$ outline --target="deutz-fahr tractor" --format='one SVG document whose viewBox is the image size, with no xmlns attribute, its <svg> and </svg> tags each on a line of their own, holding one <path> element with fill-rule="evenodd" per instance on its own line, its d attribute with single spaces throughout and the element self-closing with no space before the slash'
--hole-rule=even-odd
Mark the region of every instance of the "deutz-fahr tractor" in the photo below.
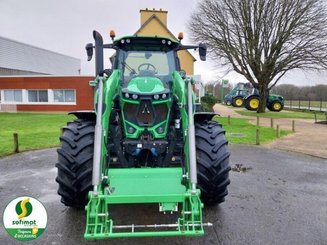
<svg viewBox="0 0 327 245">
<path fill-rule="evenodd" d="M 215 205 L 224 201 L 229 183 L 229 152 L 225 133 L 220 124 L 212 120 L 214 113 L 195 113 L 194 94 L 192 88 L 193 80 L 185 76 L 185 72 L 181 71 L 178 50 L 198 49 L 201 61 L 206 59 L 206 48 L 205 44 L 195 45 L 183 45 L 179 35 L 179 41 L 157 36 L 131 36 L 115 39 L 115 34 L 111 32 L 112 43 L 104 45 L 102 36 L 94 30 L 93 34 L 94 42 L 86 45 L 88 60 L 95 54 L 96 76 L 95 81 L 90 81 L 90 85 L 94 87 L 94 111 L 78 111 L 70 113 L 78 118 L 66 125 L 60 138 L 61 145 L 58 151 L 58 174 L 56 180 L 59 184 L 58 192 L 61 197 L 61 202 L 70 207 L 75 208 L 86 207 L 86 228 L 84 236 L 87 239 L 99 239 L 119 237 L 168 236 L 182 235 L 187 236 L 204 234 L 204 227 L 213 225 L 203 221 L 202 209 L 205 205 Z M 119 205 L 135 213 L 139 210 L 134 206 L 149 205 L 157 205 L 159 219 L 152 223 L 139 223 L 129 220 L 116 218 L 115 207 Z M 103 53 L 104 49 L 114 49 L 116 54 L 112 58 L 112 69 L 104 69 Z M 169 215 L 177 218 L 170 222 L 162 223 L 160 218 Z M 132 209 L 129 204 L 134 205 Z"/>
</svg>

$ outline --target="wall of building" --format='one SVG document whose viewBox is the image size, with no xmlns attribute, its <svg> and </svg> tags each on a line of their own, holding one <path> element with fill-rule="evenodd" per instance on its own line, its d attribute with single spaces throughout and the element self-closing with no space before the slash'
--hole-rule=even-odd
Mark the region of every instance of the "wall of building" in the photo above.
<svg viewBox="0 0 327 245">
<path fill-rule="evenodd" d="M 0 77 L 0 103 L 4 109 L 9 105 L 16 105 L 17 111 L 64 111 L 87 110 L 93 110 L 93 87 L 89 87 L 89 81 L 95 78 L 88 76 L 19 76 L 11 77 Z M 18 98 L 15 99 L 11 96 L 13 91 L 18 91 Z"/>
</svg>

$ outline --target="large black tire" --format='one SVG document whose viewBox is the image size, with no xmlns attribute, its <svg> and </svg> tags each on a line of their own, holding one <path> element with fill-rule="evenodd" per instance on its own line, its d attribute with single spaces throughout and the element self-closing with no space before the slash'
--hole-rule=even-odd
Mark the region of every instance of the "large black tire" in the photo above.
<svg viewBox="0 0 327 245">
<path fill-rule="evenodd" d="M 274 101 L 267 106 L 270 111 L 273 111 L 278 112 L 282 110 L 284 106 L 283 103 L 279 102 L 281 101 L 276 100 Z"/>
<path fill-rule="evenodd" d="M 244 100 L 242 96 L 237 96 L 233 98 L 232 101 L 232 106 L 235 107 L 240 107 L 244 106 Z"/>
<path fill-rule="evenodd" d="M 252 95 L 247 98 L 246 97 L 245 104 L 245 108 L 248 110 L 252 111 L 256 111 L 258 109 L 259 105 L 259 100 L 260 102 L 259 96 L 255 95 Z"/>
<path fill-rule="evenodd" d="M 83 207 L 87 204 L 88 198 L 88 193 L 92 188 L 92 169 L 93 159 L 94 137 L 94 123 L 95 122 L 81 119 L 76 120 L 68 123 L 64 130 L 62 136 L 60 137 L 61 147 L 57 150 L 58 154 L 58 162 L 56 165 L 58 172 L 56 180 L 59 185 L 58 193 L 61 197 L 61 202 L 68 206 L 79 208 Z"/>
<path fill-rule="evenodd" d="M 218 123 L 211 121 L 204 121 L 196 124 L 195 128 L 196 140 L 197 168 L 198 186 L 201 191 L 201 199 L 204 204 L 209 205 L 214 205 L 222 202 L 225 200 L 225 196 L 228 194 L 227 187 L 230 183 L 229 176 L 229 172 L 231 169 L 229 163 L 229 159 L 230 153 L 227 146 L 228 142 L 225 137 L 225 132 Z"/>
</svg>

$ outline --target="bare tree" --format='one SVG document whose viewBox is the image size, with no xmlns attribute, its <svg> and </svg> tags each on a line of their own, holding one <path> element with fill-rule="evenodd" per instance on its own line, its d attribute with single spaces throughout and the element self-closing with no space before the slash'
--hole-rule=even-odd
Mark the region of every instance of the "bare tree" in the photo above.
<svg viewBox="0 0 327 245">
<path fill-rule="evenodd" d="M 324 0 L 202 0 L 194 12 L 188 26 L 193 39 L 208 43 L 209 54 L 216 62 L 243 75 L 253 86 L 259 90 L 260 98 L 260 105 L 257 112 L 264 112 L 268 95 L 271 88 L 289 71 L 296 69 L 310 70 L 314 69 L 318 70 L 327 68 L 327 21 Z"/>
</svg>

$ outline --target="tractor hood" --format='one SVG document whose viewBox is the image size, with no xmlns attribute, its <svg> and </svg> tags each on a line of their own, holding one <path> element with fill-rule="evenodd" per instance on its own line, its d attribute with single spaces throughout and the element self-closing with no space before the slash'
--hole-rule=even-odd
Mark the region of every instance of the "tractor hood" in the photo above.
<svg viewBox="0 0 327 245">
<path fill-rule="evenodd" d="M 273 94 L 269 94 L 269 98 L 270 97 L 277 100 L 283 101 L 283 97 L 281 95 Z"/>
<path fill-rule="evenodd" d="M 123 92 L 127 92 L 135 94 L 154 94 L 167 93 L 166 89 L 160 79 L 153 77 L 138 77 L 131 79 L 127 86 L 123 91 Z"/>
</svg>

